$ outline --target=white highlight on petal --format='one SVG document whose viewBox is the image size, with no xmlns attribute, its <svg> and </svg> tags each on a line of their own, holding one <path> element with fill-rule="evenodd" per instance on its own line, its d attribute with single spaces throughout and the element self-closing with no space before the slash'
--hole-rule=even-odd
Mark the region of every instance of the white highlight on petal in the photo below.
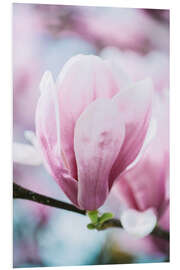
<svg viewBox="0 0 180 270">
<path fill-rule="evenodd" d="M 27 144 L 17 143 L 13 143 L 13 160 L 14 162 L 26 165 L 32 165 L 36 166 L 41 164 L 42 163 L 42 159 L 40 153 L 32 146 Z"/>
<path fill-rule="evenodd" d="M 60 118 L 59 114 L 60 114 L 59 110 L 59 106 L 58 99 L 57 90 L 56 86 L 54 86 L 53 91 L 53 97 L 55 108 L 55 112 L 56 124 L 57 140 L 57 150 L 59 155 L 61 155 L 61 151 L 60 136 Z"/>
<path fill-rule="evenodd" d="M 41 80 L 39 88 L 42 95 L 44 91 L 48 91 L 50 94 L 52 91 L 52 96 L 55 108 L 55 117 L 56 121 L 57 143 L 57 149 L 59 156 L 61 152 L 60 141 L 60 123 L 59 110 L 58 97 L 57 92 L 57 88 L 54 82 L 52 74 L 50 71 L 46 71 L 43 76 Z"/>
<path fill-rule="evenodd" d="M 121 222 L 124 229 L 130 234 L 137 237 L 137 238 L 141 238 L 146 236 L 150 234 L 153 230 L 155 227 L 157 222 L 157 218 L 152 208 L 150 208 L 143 212 L 138 211 L 134 209 L 125 209 L 121 215 Z"/>
<path fill-rule="evenodd" d="M 151 119 L 147 133 L 142 147 L 138 155 L 134 161 L 126 168 L 126 171 L 134 167 L 141 159 L 144 153 L 150 144 L 151 142 L 154 138 L 156 134 L 157 128 L 157 120 L 155 118 L 151 118 Z"/>
<path fill-rule="evenodd" d="M 143 146 L 144 147 L 146 147 L 148 144 L 149 146 L 149 144 L 155 136 L 156 135 L 157 127 L 157 121 L 156 119 L 152 117 L 150 122 L 148 131 L 147 132 Z"/>
<path fill-rule="evenodd" d="M 50 88 L 52 89 L 54 87 L 54 83 L 52 75 L 50 71 L 46 71 L 46 73 L 45 71 L 40 82 L 39 88 L 41 93 L 42 95 L 43 93 L 43 92 Z"/>
<path fill-rule="evenodd" d="M 57 85 L 59 85 L 60 86 L 64 79 L 67 73 L 70 68 L 75 62 L 79 61 L 80 58 L 85 56 L 81 54 L 77 55 L 76 55 L 70 58 L 64 65 L 57 79 Z"/>
</svg>

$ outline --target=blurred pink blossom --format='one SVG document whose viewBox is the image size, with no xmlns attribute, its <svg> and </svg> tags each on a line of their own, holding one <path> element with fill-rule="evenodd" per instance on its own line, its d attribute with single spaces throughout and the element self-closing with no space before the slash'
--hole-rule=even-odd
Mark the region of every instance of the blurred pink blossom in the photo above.
<svg viewBox="0 0 180 270">
<path fill-rule="evenodd" d="M 154 86 L 156 91 L 161 92 L 169 88 L 169 60 L 168 55 L 162 52 L 158 51 L 152 51 L 146 55 L 142 55 L 130 50 L 123 51 L 118 49 L 114 47 L 105 47 L 101 52 L 101 56 L 105 59 L 111 59 L 116 62 L 119 63 L 120 67 L 129 74 L 130 78 L 135 81 L 143 79 L 145 77 L 149 76 L 152 78 Z"/>
<path fill-rule="evenodd" d="M 147 219 L 151 218 L 153 230 L 153 220 L 156 216 L 157 221 L 165 229 L 169 230 L 169 138 L 168 129 L 169 131 L 168 122 L 169 122 L 168 115 L 168 97 L 164 97 L 164 98 L 157 96 L 153 111 L 153 115 L 157 121 L 157 126 L 156 135 L 152 140 L 144 151 L 142 156 L 136 166 L 126 171 L 121 175 L 119 176 L 119 180 L 114 188 L 114 192 L 119 199 L 122 209 L 121 219 L 123 216 L 123 211 L 130 223 L 130 217 L 136 214 L 137 220 L 137 226 L 136 231 L 138 235 L 138 222 L 147 222 L 146 227 L 144 224 L 144 229 L 145 231 L 151 222 Z M 145 221 L 145 213 L 150 213 Z M 125 220 L 125 227 L 128 226 Z M 131 228 L 127 228 L 130 233 Z M 143 233 L 141 227 L 141 235 Z"/>
<path fill-rule="evenodd" d="M 72 202 L 77 206 L 83 209 L 90 210 L 99 208 L 104 202 L 115 180 L 134 160 L 141 149 L 148 128 L 151 115 L 152 96 L 153 90 L 151 80 L 148 79 L 134 84 L 129 83 L 125 75 L 115 65 L 96 56 L 89 55 L 87 56 L 79 55 L 70 59 L 63 67 L 55 85 L 50 72 L 46 72 L 41 81 L 40 85 L 41 95 L 38 102 L 36 112 L 36 133 L 46 165 L 50 173 L 56 180 L 59 185 Z"/>
<path fill-rule="evenodd" d="M 42 70 L 42 62 L 39 55 L 40 42 L 39 41 L 40 34 L 42 30 L 41 20 L 40 22 L 38 15 L 32 5 L 20 4 L 14 4 L 13 21 L 13 85 L 14 97 L 13 95 L 14 122 L 15 126 L 19 125 L 26 128 L 32 128 L 34 123 L 34 119 L 35 109 L 38 98 L 38 93 L 37 88 L 40 78 Z"/>
<path fill-rule="evenodd" d="M 142 53 L 157 49 L 167 52 L 169 48 L 169 43 L 168 39 L 169 31 L 168 24 L 169 22 L 168 11 L 166 15 L 166 24 L 165 24 L 158 20 L 156 20 L 141 9 L 108 8 L 104 7 L 98 8 L 99 7 L 62 6 L 40 5 L 38 6 L 42 23 L 48 32 L 57 37 L 70 36 L 79 36 L 101 49 L 106 46 L 115 46 L 121 49 L 129 49 L 141 52 Z M 151 10 L 152 16 L 157 14 L 156 10 Z"/>
<path fill-rule="evenodd" d="M 102 9 L 94 8 L 83 10 L 83 7 L 79 10 L 82 11 L 82 16 L 79 16 L 79 26 L 76 31 L 83 35 L 86 38 L 97 43 L 101 48 L 105 46 L 114 46 L 118 47 L 122 49 L 129 49 L 141 52 L 149 52 L 150 50 L 157 49 L 167 52 L 169 48 L 169 42 L 168 38 L 169 32 L 168 25 L 164 25 L 158 21 L 156 21 L 145 13 L 140 10 L 142 9 L 114 9 L 112 8 L 108 9 L 106 8 Z"/>
</svg>

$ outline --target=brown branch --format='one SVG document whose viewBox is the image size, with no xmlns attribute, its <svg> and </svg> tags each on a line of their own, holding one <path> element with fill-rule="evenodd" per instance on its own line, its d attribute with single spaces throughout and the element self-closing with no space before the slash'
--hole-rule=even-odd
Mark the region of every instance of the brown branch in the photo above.
<svg viewBox="0 0 180 270">
<path fill-rule="evenodd" d="M 57 208 L 77 213 L 84 215 L 86 215 L 86 211 L 78 208 L 71 204 L 57 200 L 52 198 L 35 192 L 22 187 L 19 185 L 15 183 L 13 183 L 13 198 L 16 199 L 24 199 L 29 200 L 46 205 Z M 122 228 L 122 225 L 119 219 L 114 219 L 114 218 L 108 220 L 104 222 L 98 230 L 104 230 L 108 228 L 116 227 L 118 228 Z M 156 226 L 154 230 L 152 231 L 151 235 L 169 241 L 169 232 L 163 230 L 159 227 Z"/>
<path fill-rule="evenodd" d="M 123 228 L 121 223 L 119 219 L 112 219 L 105 221 L 102 225 L 99 230 L 103 230 L 109 228 L 116 227 Z M 167 231 L 162 230 L 161 228 L 156 226 L 152 232 L 151 231 L 151 235 L 153 235 L 153 236 L 161 238 L 165 240 L 169 241 L 169 232 Z"/>
<path fill-rule="evenodd" d="M 57 200 L 41 194 L 35 192 L 22 187 L 19 185 L 15 183 L 13 183 L 13 198 L 16 199 L 24 199 L 29 200 L 46 205 L 53 207 L 62 209 L 81 214 L 86 215 L 86 211 L 77 208 L 73 205 L 68 203 Z"/>
</svg>

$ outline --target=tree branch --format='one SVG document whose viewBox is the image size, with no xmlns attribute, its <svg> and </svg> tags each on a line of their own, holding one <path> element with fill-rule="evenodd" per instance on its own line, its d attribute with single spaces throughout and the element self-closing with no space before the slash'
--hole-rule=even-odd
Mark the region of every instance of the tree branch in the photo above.
<svg viewBox="0 0 180 270">
<path fill-rule="evenodd" d="M 108 220 L 104 222 L 99 230 L 103 230 L 109 228 L 116 227 L 123 228 L 121 223 L 119 219 L 112 219 Z M 152 235 L 156 237 L 158 237 L 165 240 L 169 241 L 169 233 L 168 231 L 164 231 L 164 230 L 157 226 L 156 226 L 152 232 L 151 231 L 151 235 Z"/>
<path fill-rule="evenodd" d="M 39 194 L 35 192 L 22 187 L 19 185 L 15 183 L 13 183 L 13 198 L 16 199 L 24 199 L 33 201 L 39 203 L 57 208 L 58 208 L 81 214 L 86 215 L 86 211 L 77 208 L 73 205 L 68 203 L 57 200 L 44 195 Z"/>
<path fill-rule="evenodd" d="M 19 185 L 15 183 L 13 183 L 13 198 L 16 199 L 24 199 L 29 200 L 46 205 L 57 208 L 77 213 L 84 215 L 86 215 L 86 211 L 78 208 L 71 204 L 54 199 L 49 197 L 32 191 L 22 187 Z M 115 218 L 107 220 L 103 223 L 99 229 L 100 230 L 106 230 L 104 229 L 115 227 L 122 228 L 122 225 L 119 219 L 113 219 Z M 152 231 L 151 235 L 169 241 L 169 232 L 165 231 L 160 228 L 156 226 L 154 230 Z"/>
</svg>

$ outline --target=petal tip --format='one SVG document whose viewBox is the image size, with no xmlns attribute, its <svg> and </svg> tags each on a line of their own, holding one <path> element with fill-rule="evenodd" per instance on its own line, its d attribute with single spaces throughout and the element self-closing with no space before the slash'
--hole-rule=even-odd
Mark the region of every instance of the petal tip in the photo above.
<svg viewBox="0 0 180 270">
<path fill-rule="evenodd" d="M 48 70 L 46 71 L 45 71 L 40 82 L 39 88 L 40 90 L 41 95 L 44 91 L 45 90 L 50 87 L 53 87 L 54 83 L 52 73 Z"/>
<path fill-rule="evenodd" d="M 153 209 L 150 208 L 143 212 L 138 211 L 134 209 L 128 209 L 124 211 L 121 215 L 121 221 L 122 225 L 126 232 L 138 238 L 142 238 L 148 235 L 152 232 L 155 227 L 157 222 L 157 218 L 153 210 Z"/>
</svg>

